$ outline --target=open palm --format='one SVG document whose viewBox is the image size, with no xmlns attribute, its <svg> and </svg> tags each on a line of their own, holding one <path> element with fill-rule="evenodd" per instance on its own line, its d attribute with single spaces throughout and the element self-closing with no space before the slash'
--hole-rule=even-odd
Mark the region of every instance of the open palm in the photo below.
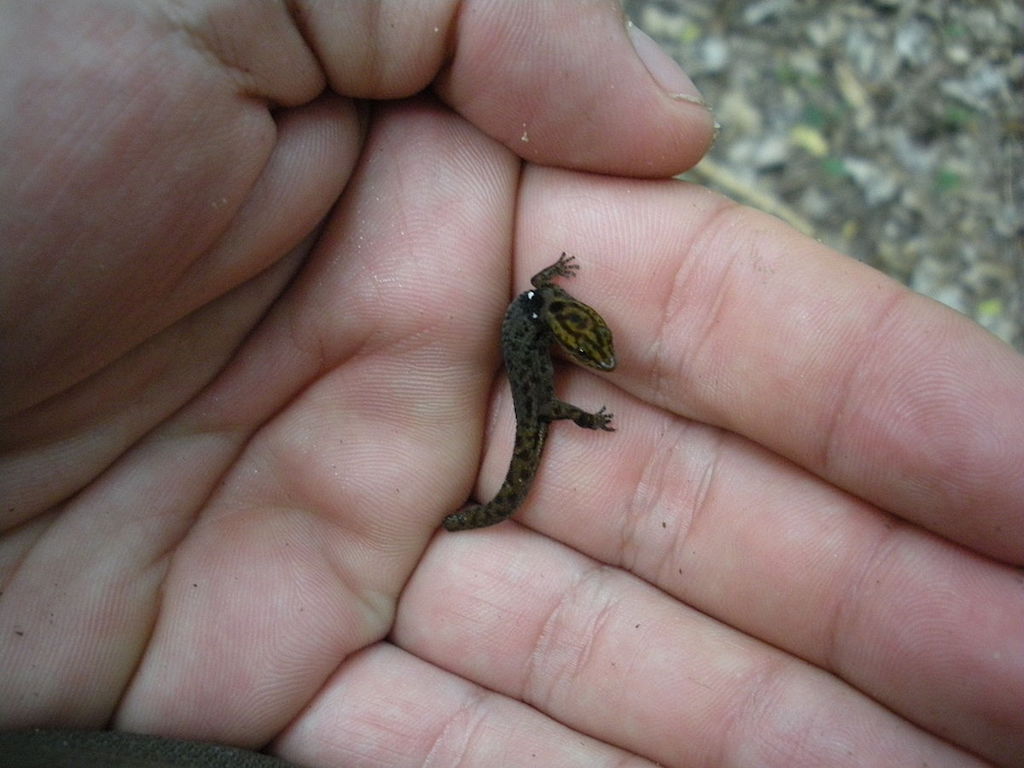
<svg viewBox="0 0 1024 768">
<path fill-rule="evenodd" d="M 4 249 L 2 375 L 0 725 L 105 727 L 262 747 L 305 765 L 909 765 L 1011 765 L 1024 748 L 1024 552 L 1024 360 L 965 319 L 796 234 L 775 220 L 666 177 L 694 163 L 710 141 L 711 119 L 699 105 L 667 96 L 636 57 L 613 4 L 435 3 L 349 15 L 347 5 L 217 4 L 6 8 L 13 64 L 0 67 L 22 112 L 6 116 L 0 219 Z M 614 331 L 620 367 L 606 376 L 563 365 L 557 383 L 563 400 L 616 413 L 615 434 L 554 424 L 536 487 L 514 520 L 483 531 L 447 534 L 437 526 L 469 496 L 487 499 L 503 478 L 515 426 L 496 336 L 507 301 L 564 250 L 582 265 L 569 290 L 599 310 Z M 647 62 L 665 86 L 666 63 Z"/>
</svg>

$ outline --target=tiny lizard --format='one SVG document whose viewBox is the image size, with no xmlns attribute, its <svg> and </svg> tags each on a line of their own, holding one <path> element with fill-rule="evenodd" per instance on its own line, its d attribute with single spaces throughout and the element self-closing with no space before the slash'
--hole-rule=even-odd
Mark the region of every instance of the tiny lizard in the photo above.
<svg viewBox="0 0 1024 768">
<path fill-rule="evenodd" d="M 515 298 L 506 312 L 501 331 L 502 349 L 517 421 L 513 454 L 504 482 L 494 498 L 486 504 L 471 504 L 445 518 L 443 524 L 446 530 L 455 531 L 488 526 L 506 520 L 525 499 L 539 466 L 542 450 L 550 422 L 567 418 L 583 428 L 615 431 L 610 424 L 613 415 L 603 408 L 592 414 L 556 398 L 554 390 L 554 368 L 550 353 L 552 342 L 556 342 L 578 361 L 596 370 L 611 371 L 616 365 L 611 330 L 597 312 L 553 283 L 554 277 L 572 277 L 579 268 L 573 257 L 563 253 L 558 261 L 531 277 L 532 288 Z"/>
</svg>

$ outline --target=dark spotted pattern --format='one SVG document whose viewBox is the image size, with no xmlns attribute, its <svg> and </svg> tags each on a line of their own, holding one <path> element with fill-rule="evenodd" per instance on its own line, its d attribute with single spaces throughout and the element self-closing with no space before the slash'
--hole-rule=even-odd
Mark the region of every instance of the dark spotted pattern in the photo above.
<svg viewBox="0 0 1024 768">
<path fill-rule="evenodd" d="M 581 363 L 598 370 L 612 371 L 616 364 L 611 331 L 596 311 L 553 284 L 553 277 L 572 277 L 579 266 L 563 253 L 557 262 L 536 274 L 531 280 L 534 289 L 520 294 L 508 308 L 502 327 L 502 344 L 506 370 L 511 386 L 517 425 L 513 454 L 505 480 L 494 499 L 485 504 L 472 504 L 446 517 L 443 524 L 450 531 L 489 526 L 508 518 L 524 500 L 536 474 L 550 421 L 567 418 L 583 428 L 615 431 L 609 424 L 613 416 L 602 407 L 597 413 L 589 413 L 556 398 L 554 390 L 554 370 L 550 352 L 551 342 L 556 342 Z"/>
</svg>

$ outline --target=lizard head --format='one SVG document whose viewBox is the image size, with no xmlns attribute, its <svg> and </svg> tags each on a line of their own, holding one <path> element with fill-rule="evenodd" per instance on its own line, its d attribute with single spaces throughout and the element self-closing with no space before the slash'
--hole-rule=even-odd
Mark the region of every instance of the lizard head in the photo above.
<svg viewBox="0 0 1024 768">
<path fill-rule="evenodd" d="M 552 286 L 545 307 L 545 319 L 559 345 L 582 364 L 598 370 L 611 371 L 616 367 L 616 362 L 611 331 L 601 316 L 590 306 L 575 299 L 563 290 Z"/>
</svg>

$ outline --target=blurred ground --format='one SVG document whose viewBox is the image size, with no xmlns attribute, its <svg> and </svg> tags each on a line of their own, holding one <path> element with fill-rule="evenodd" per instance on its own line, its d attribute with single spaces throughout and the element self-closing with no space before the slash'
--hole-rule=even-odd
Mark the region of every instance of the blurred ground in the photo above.
<svg viewBox="0 0 1024 768">
<path fill-rule="evenodd" d="M 910 287 L 958 309 L 1024 352 L 1024 49 L 1024 6 L 1017 0 L 993 0 L 985 3 L 948 0 L 878 0 L 862 3 L 833 3 L 810 0 L 757 0 L 746 2 L 699 0 L 625 0 L 626 14 L 682 64 L 710 104 L 721 127 L 715 147 L 704 162 L 685 177 L 723 192 L 738 201 L 771 212 L 831 246 L 885 271 Z"/>
</svg>

